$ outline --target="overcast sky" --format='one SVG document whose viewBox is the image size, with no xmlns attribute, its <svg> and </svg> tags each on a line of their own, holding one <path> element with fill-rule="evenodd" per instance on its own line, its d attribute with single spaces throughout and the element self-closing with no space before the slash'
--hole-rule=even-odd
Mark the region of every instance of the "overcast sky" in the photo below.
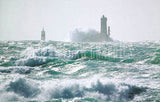
<svg viewBox="0 0 160 102">
<path fill-rule="evenodd" d="M 100 32 L 100 19 L 103 14 L 108 18 L 108 23 L 111 27 L 111 37 L 118 40 L 125 41 L 132 41 L 155 40 L 160 40 L 160 0 L 0 0 L 0 40 L 39 40 L 40 38 L 41 31 L 44 26 L 46 32 L 46 36 L 47 40 L 52 40 L 69 41 L 69 34 L 77 28 L 82 29 L 94 29 Z"/>
</svg>

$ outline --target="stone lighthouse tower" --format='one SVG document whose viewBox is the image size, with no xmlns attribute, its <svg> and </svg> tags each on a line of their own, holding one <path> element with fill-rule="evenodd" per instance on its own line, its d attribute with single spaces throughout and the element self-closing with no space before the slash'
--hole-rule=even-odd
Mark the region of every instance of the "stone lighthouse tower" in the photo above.
<svg viewBox="0 0 160 102">
<path fill-rule="evenodd" d="M 107 34 L 107 19 L 108 18 L 104 17 L 104 14 L 103 17 L 101 19 L 101 34 Z"/>
<path fill-rule="evenodd" d="M 103 40 L 106 41 L 111 41 L 110 36 L 110 27 L 111 26 L 107 27 L 107 18 L 103 15 L 101 19 L 101 30 L 100 34 L 101 34 Z M 107 33 L 107 29 L 108 27 L 108 31 Z"/>
<path fill-rule="evenodd" d="M 45 34 L 44 27 L 41 32 L 41 40 L 45 41 Z"/>
</svg>

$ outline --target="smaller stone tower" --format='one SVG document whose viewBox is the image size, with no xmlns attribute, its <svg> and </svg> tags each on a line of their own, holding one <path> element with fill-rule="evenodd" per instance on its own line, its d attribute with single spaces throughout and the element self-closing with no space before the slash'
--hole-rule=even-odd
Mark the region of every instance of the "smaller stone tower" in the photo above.
<svg viewBox="0 0 160 102">
<path fill-rule="evenodd" d="M 44 27 L 41 32 L 41 40 L 45 41 L 45 34 Z"/>
<path fill-rule="evenodd" d="M 110 36 L 110 26 L 108 26 L 108 36 Z"/>
</svg>

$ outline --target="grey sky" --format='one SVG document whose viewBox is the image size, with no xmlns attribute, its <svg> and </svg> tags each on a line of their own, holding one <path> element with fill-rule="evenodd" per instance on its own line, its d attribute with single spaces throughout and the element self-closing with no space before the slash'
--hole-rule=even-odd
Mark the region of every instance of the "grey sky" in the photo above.
<svg viewBox="0 0 160 102">
<path fill-rule="evenodd" d="M 43 25 L 46 31 L 46 36 L 47 40 L 54 40 L 69 41 L 69 35 L 73 30 L 77 28 L 88 29 L 94 29 L 99 31 L 100 27 L 100 19 L 103 14 L 108 17 L 108 23 L 111 27 L 111 37 L 114 39 L 126 41 L 131 41 L 154 40 L 160 40 L 160 0 L 0 0 L 0 40 L 40 40 L 40 32 L 41 32 Z"/>
</svg>

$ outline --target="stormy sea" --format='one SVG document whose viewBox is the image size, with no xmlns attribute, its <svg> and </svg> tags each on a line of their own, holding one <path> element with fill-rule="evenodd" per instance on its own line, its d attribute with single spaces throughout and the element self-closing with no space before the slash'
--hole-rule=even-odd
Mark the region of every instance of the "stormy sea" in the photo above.
<svg viewBox="0 0 160 102">
<path fill-rule="evenodd" d="M 56 41 L 0 41 L 0 102 L 10 102 L 15 101 L 22 102 L 26 101 L 33 102 L 41 101 L 64 102 L 159 102 L 160 98 L 160 42 L 153 42 L 149 41 L 145 42 L 117 42 L 81 43 L 62 42 Z"/>
</svg>

